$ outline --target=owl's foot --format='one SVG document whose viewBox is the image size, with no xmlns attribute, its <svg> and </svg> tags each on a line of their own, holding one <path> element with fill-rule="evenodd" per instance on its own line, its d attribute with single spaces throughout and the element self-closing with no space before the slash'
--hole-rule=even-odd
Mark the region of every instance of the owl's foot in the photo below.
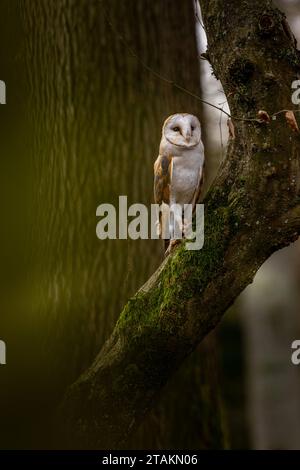
<svg viewBox="0 0 300 470">
<path fill-rule="evenodd" d="M 192 223 L 190 222 L 188 222 L 183 224 L 183 230 L 184 238 L 189 238 L 189 237 L 192 232 Z"/>
<path fill-rule="evenodd" d="M 166 251 L 165 252 L 165 257 L 167 257 L 176 247 L 177 246 L 181 243 L 182 240 L 178 239 L 173 239 L 175 240 L 170 240 L 169 246 L 168 247 Z"/>
</svg>

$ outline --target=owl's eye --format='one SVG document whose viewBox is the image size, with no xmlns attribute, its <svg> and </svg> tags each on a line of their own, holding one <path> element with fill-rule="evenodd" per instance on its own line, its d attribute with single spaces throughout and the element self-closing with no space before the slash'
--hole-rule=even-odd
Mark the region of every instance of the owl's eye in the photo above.
<svg viewBox="0 0 300 470">
<path fill-rule="evenodd" d="M 196 129 L 195 128 L 194 126 L 191 126 L 191 130 L 192 132 Z"/>
<path fill-rule="evenodd" d="M 179 127 L 174 127 L 173 130 L 175 132 L 179 132 L 180 131 Z"/>
</svg>

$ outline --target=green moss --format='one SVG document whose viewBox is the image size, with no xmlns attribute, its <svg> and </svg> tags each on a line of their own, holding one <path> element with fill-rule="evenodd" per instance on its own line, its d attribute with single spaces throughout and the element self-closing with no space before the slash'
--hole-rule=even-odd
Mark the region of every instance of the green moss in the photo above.
<svg viewBox="0 0 300 470">
<path fill-rule="evenodd" d="M 236 217 L 231 207 L 222 206 L 212 210 L 209 203 L 205 216 L 205 241 L 202 250 L 196 251 L 187 251 L 183 243 L 169 260 L 154 286 L 149 293 L 140 292 L 129 301 L 122 312 L 118 322 L 117 327 L 125 333 L 139 337 L 147 329 L 156 330 L 158 334 L 161 328 L 172 334 L 185 320 L 187 302 L 203 291 L 208 281 L 212 279 L 221 267 L 223 258 L 228 241 L 237 228 L 236 223 Z M 160 322 L 163 317 L 163 326 Z"/>
<path fill-rule="evenodd" d="M 133 298 L 129 299 L 123 310 L 117 323 L 117 327 L 122 328 L 135 324 L 147 323 L 147 320 L 149 320 L 149 311 L 153 311 L 149 309 L 150 305 L 149 300 L 149 296 L 145 293 L 137 293 Z"/>
<path fill-rule="evenodd" d="M 282 48 L 277 51 L 277 57 L 284 60 L 293 68 L 300 69 L 300 59 L 297 50 L 293 48 Z"/>
</svg>

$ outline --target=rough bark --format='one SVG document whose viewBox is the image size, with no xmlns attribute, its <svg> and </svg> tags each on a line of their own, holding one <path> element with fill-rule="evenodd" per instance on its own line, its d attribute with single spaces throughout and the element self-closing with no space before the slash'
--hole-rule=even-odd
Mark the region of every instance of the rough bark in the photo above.
<svg viewBox="0 0 300 470">
<path fill-rule="evenodd" d="M 5 434 L 1 441 L 4 446 L 37 447 L 49 446 L 48 417 L 63 392 L 91 362 L 110 333 L 125 302 L 158 266 L 162 256 L 161 241 L 141 240 L 98 241 L 95 234 L 97 205 L 103 202 L 118 203 L 118 195 L 127 194 L 129 204 L 134 202 L 151 203 L 153 191 L 152 166 L 157 154 L 162 122 L 168 114 L 182 110 L 198 114 L 198 103 L 148 74 L 118 39 L 105 19 L 101 2 L 97 0 L 2 0 L 0 8 L 0 60 L 3 67 L 1 78 L 8 82 L 8 105 L 1 108 L 2 147 L 1 200 L 9 202 L 2 212 L 5 223 L 0 236 L 5 232 L 7 240 L 0 244 L 3 252 L 1 267 L 1 307 L 0 330 L 9 344 L 9 368 L 1 375 L 0 412 Z M 114 23 L 143 60 L 161 73 L 174 78 L 193 91 L 198 91 L 198 67 L 195 43 L 193 9 L 190 0 L 105 0 L 105 4 Z M 159 407 L 145 424 L 147 432 L 132 437 L 143 447 L 158 447 L 158 436 L 168 436 L 168 445 L 173 446 L 173 420 L 177 414 L 163 404 L 176 401 L 176 380 L 181 380 L 182 373 L 188 383 L 187 372 L 183 371 L 174 382 L 174 390 L 167 391 Z M 176 435 L 177 445 L 182 448 L 189 445 L 184 436 L 193 435 L 195 442 L 208 442 L 216 436 L 207 437 L 210 422 L 197 420 L 194 428 L 191 419 L 184 422 L 185 432 Z M 209 378 L 210 359 L 197 354 L 194 359 L 197 371 L 201 368 L 201 381 L 213 388 L 214 380 Z M 196 390 L 193 396 L 202 409 L 200 384 L 194 377 L 192 360 L 189 365 L 191 381 L 188 386 Z M 217 401 L 209 396 L 203 402 L 203 407 L 218 409 Z M 213 423 L 215 428 L 220 421 L 219 412 L 215 412 Z"/>
<path fill-rule="evenodd" d="M 300 447 L 300 404 L 299 400 L 300 384 L 300 370 L 292 364 L 289 346 L 300 333 L 299 329 L 300 321 L 299 316 L 300 296 L 299 285 L 297 281 L 299 271 L 300 245 L 299 240 L 285 249 L 274 254 L 261 268 L 257 274 L 253 285 L 245 290 L 236 303 L 239 321 L 244 333 L 245 375 L 247 382 L 247 393 L 245 403 L 248 410 L 248 425 L 251 447 L 257 449 L 295 449 Z M 285 0 L 276 0 L 276 5 L 284 11 L 299 44 L 300 38 L 300 31 L 297 24 L 300 19 L 299 4 Z"/>
<path fill-rule="evenodd" d="M 68 391 L 59 413 L 65 427 L 67 439 L 84 447 L 112 447 L 118 444 L 141 420 L 166 382 L 186 357 L 218 322 L 230 304 L 252 279 L 258 268 L 271 253 L 297 239 L 300 229 L 300 138 L 287 125 L 282 114 L 268 124 L 235 120 L 235 140 L 230 142 L 226 158 L 215 182 L 205 200 L 205 245 L 201 251 L 190 252 L 181 247 L 163 263 L 151 280 L 127 303 L 111 336 L 92 365 Z M 260 109 L 271 113 L 291 108 L 291 83 L 299 74 L 300 60 L 294 43 L 283 24 L 283 16 L 268 0 L 236 1 L 205 0 L 201 3 L 209 42 L 209 57 L 215 73 L 222 81 L 233 115 L 243 117 L 255 116 Z"/>
</svg>

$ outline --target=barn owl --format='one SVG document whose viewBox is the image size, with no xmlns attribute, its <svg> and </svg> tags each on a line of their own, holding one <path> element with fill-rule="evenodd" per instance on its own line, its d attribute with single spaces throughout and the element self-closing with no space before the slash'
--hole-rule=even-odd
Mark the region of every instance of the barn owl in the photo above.
<svg viewBox="0 0 300 470">
<path fill-rule="evenodd" d="M 169 228 L 168 232 L 170 240 L 164 241 L 167 255 L 178 241 L 174 235 L 176 223 L 181 229 L 181 233 L 185 236 L 187 228 L 182 225 L 182 215 L 185 204 L 190 204 L 193 210 L 199 198 L 203 182 L 204 156 L 204 147 L 201 138 L 201 128 L 200 123 L 197 117 L 190 114 L 184 113 L 169 116 L 163 124 L 162 132 L 162 136 L 159 149 L 159 155 L 154 165 L 154 195 L 155 203 L 160 205 L 162 209 L 159 216 L 158 227 L 158 234 L 163 238 L 167 238 L 164 236 L 166 224 Z M 172 214 L 169 212 L 172 207 L 174 208 Z"/>
</svg>

